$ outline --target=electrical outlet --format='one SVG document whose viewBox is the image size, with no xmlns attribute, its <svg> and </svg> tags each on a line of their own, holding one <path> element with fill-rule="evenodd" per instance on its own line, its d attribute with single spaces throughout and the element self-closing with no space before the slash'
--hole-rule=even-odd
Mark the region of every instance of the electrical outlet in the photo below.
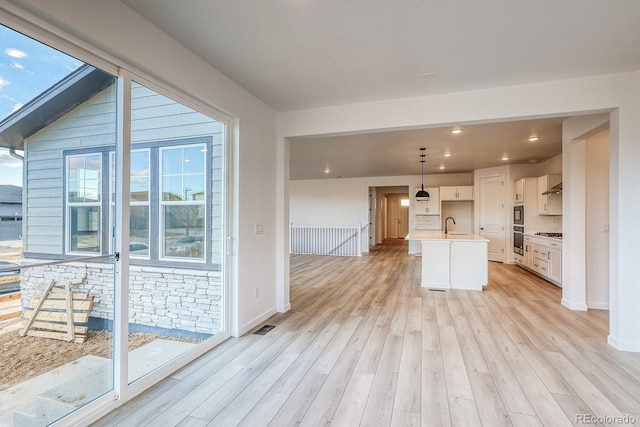
<svg viewBox="0 0 640 427">
<path fill-rule="evenodd" d="M 254 290 L 254 298 L 257 298 L 259 295 L 259 287 L 255 287 Z"/>
<path fill-rule="evenodd" d="M 263 224 L 255 224 L 255 234 L 263 234 Z"/>
</svg>

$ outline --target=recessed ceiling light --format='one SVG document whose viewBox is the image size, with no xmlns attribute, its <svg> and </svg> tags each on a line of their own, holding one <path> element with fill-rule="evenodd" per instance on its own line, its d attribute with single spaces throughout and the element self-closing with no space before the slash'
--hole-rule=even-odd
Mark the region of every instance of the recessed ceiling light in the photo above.
<svg viewBox="0 0 640 427">
<path fill-rule="evenodd" d="M 330 169 L 327 167 L 324 171 L 324 173 L 329 174 L 330 173 Z"/>
<path fill-rule="evenodd" d="M 451 130 L 451 133 L 454 134 L 458 134 L 462 133 L 462 129 L 458 128 Z"/>
<path fill-rule="evenodd" d="M 434 72 L 425 72 L 420 75 L 423 77 L 432 77 L 436 75 L 436 73 Z"/>
<path fill-rule="evenodd" d="M 505 154 L 505 155 L 502 156 L 502 160 L 504 161 L 509 160 L 509 156 Z"/>
<path fill-rule="evenodd" d="M 534 142 L 539 140 L 539 137 L 535 136 L 532 136 L 528 139 L 530 142 Z"/>
<path fill-rule="evenodd" d="M 449 152 L 445 152 L 444 155 L 444 157 L 450 157 L 451 155 L 451 153 Z"/>
<path fill-rule="evenodd" d="M 445 168 L 445 166 L 444 165 L 440 165 L 439 168 L 440 170 L 444 170 Z"/>
</svg>

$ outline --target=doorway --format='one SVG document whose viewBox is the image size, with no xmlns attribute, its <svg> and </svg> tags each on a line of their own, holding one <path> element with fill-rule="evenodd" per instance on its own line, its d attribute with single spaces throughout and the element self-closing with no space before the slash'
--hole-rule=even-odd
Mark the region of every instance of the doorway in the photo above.
<svg viewBox="0 0 640 427">
<path fill-rule="evenodd" d="M 387 186 L 383 187 L 370 187 L 370 199 L 374 206 L 369 206 L 371 232 L 375 232 L 375 245 L 388 244 L 407 244 L 404 238 L 408 233 L 410 228 L 409 211 L 409 186 Z"/>
<path fill-rule="evenodd" d="M 409 201 L 408 194 L 390 194 L 386 196 L 386 210 L 385 215 L 386 219 L 385 236 L 386 239 L 403 239 L 408 234 L 409 228 Z"/>
</svg>

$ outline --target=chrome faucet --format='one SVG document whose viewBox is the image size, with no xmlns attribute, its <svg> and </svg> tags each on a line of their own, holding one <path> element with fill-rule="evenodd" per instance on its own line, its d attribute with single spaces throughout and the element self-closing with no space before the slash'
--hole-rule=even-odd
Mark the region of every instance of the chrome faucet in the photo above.
<svg viewBox="0 0 640 427">
<path fill-rule="evenodd" d="M 456 224 L 455 219 L 452 217 L 447 217 L 445 220 L 445 234 L 448 234 L 448 220 L 450 219 L 452 220 L 454 225 Z"/>
</svg>

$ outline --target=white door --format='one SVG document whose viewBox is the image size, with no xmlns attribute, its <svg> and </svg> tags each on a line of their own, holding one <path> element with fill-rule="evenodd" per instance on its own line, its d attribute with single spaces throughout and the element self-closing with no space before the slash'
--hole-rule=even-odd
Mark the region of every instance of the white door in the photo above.
<svg viewBox="0 0 640 427">
<path fill-rule="evenodd" d="M 408 202 L 408 195 L 404 195 L 400 197 L 400 202 L 398 208 L 398 238 L 404 238 L 409 232 L 409 208 L 408 204 L 403 205 L 402 201 L 404 200 Z"/>
<path fill-rule="evenodd" d="M 398 225 L 399 221 L 398 214 L 400 202 L 398 195 L 389 195 L 387 198 L 387 232 L 386 237 L 391 239 L 398 238 Z"/>
<path fill-rule="evenodd" d="M 488 249 L 488 260 L 493 261 L 504 262 L 505 256 L 505 243 L 506 239 L 505 222 L 505 198 L 504 175 L 480 178 L 479 199 L 479 234 L 489 240 Z"/>
</svg>

